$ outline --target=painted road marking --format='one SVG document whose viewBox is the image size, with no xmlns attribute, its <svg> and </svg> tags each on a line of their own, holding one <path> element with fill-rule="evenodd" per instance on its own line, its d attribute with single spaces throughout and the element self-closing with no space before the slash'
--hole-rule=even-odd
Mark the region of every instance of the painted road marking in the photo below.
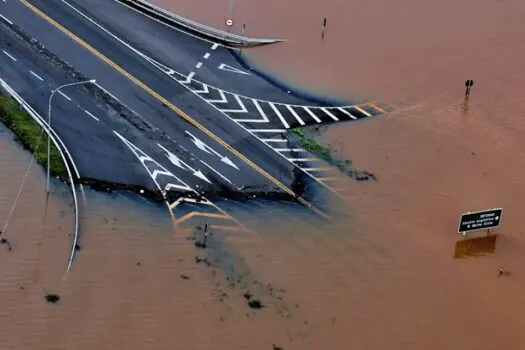
<svg viewBox="0 0 525 350">
<path fill-rule="evenodd" d="M 271 108 L 273 109 L 277 116 L 280 120 L 286 129 L 289 129 L 290 127 L 290 126 L 284 118 L 280 112 L 273 103 L 270 103 Z"/>
<path fill-rule="evenodd" d="M 368 117 L 372 117 L 372 115 L 370 113 L 358 106 L 353 106 L 354 108 L 360 112 Z"/>
<path fill-rule="evenodd" d="M 304 149 L 300 148 L 296 148 L 292 149 L 288 148 L 274 148 L 275 151 L 282 152 L 307 152 Z"/>
<path fill-rule="evenodd" d="M 175 220 L 175 224 L 178 225 L 196 216 L 199 217 L 205 217 L 221 219 L 227 220 L 231 220 L 231 216 L 230 216 L 226 214 L 217 214 L 211 213 L 195 212 L 195 211 L 188 214 L 187 214 L 180 218 Z"/>
<path fill-rule="evenodd" d="M 115 63 L 91 46 L 60 24 L 51 18 L 43 12 L 25 0 L 20 0 L 21 3 L 59 30 L 82 46 L 87 50 L 133 82 L 176 113 L 195 127 L 228 150 L 258 172 L 263 176 L 317 214 L 327 219 L 327 215 L 290 189 L 274 177 L 220 138 L 179 108 L 153 90 L 148 86 Z M 215 43 L 212 49 L 217 45 Z"/>
<path fill-rule="evenodd" d="M 237 186 L 232 183 L 229 179 L 212 167 L 208 164 L 202 160 L 199 159 L 199 161 L 207 167 L 214 172 L 220 177 L 224 180 L 231 184 L 232 186 L 237 187 Z"/>
<path fill-rule="evenodd" d="M 385 113 L 386 115 L 387 112 L 375 104 L 373 103 L 369 103 L 370 107 L 371 106 L 377 110 L 382 113 Z"/>
<path fill-rule="evenodd" d="M 343 108 L 336 108 L 339 110 L 343 113 L 347 115 L 354 120 L 357 120 L 357 117 L 356 117 L 349 112 Z"/>
<path fill-rule="evenodd" d="M 202 62 L 198 62 L 196 66 L 197 69 L 201 68 L 203 64 Z"/>
<path fill-rule="evenodd" d="M 214 43 L 211 48 L 212 50 L 216 50 L 219 45 L 218 43 Z"/>
<path fill-rule="evenodd" d="M 236 68 L 223 63 L 221 63 L 218 68 L 220 70 L 222 70 L 235 73 L 246 75 L 251 75 L 251 74 L 247 72 Z"/>
<path fill-rule="evenodd" d="M 44 79 L 37 74 L 31 70 L 30 69 L 30 74 L 32 75 L 41 81 L 44 81 Z"/>
<path fill-rule="evenodd" d="M 208 59 L 210 57 L 210 53 L 206 53 L 203 57 L 204 59 Z"/>
<path fill-rule="evenodd" d="M 337 121 L 338 121 L 340 120 L 327 109 L 328 108 L 323 107 L 320 109 L 324 112 L 330 117 L 334 120 Z"/>
<path fill-rule="evenodd" d="M 307 162 L 318 161 L 318 159 L 316 158 L 288 158 L 290 161 L 295 162 Z"/>
<path fill-rule="evenodd" d="M 316 167 L 312 168 L 303 168 L 304 171 L 309 172 L 322 172 L 330 170 L 330 168 L 328 167 Z"/>
<path fill-rule="evenodd" d="M 202 84 L 203 88 L 203 90 L 194 90 L 195 93 L 204 93 L 208 94 L 209 92 L 208 86 L 206 84 Z"/>
<path fill-rule="evenodd" d="M 0 14 L 0 18 L 1 18 L 5 21 L 10 25 L 13 25 L 13 22 L 12 22 L 7 18 L 4 16 Z"/>
<path fill-rule="evenodd" d="M 187 84 L 191 83 L 193 76 L 194 78 L 195 72 L 190 72 L 186 78 L 185 82 L 183 83 Z"/>
<path fill-rule="evenodd" d="M 266 142 L 281 142 L 285 143 L 289 141 L 286 139 L 260 139 L 261 141 Z"/>
<path fill-rule="evenodd" d="M 186 130 L 185 133 L 189 135 L 192 139 L 193 143 L 200 149 L 205 152 L 209 154 L 214 154 L 218 157 L 221 158 L 221 161 L 230 166 L 236 168 L 234 169 L 241 170 L 226 156 L 222 156 L 219 152 L 215 151 L 212 147 L 208 145 Z"/>
<path fill-rule="evenodd" d="M 232 109 L 228 110 L 222 109 L 220 110 L 227 113 L 244 113 L 248 112 L 244 104 L 241 100 L 236 94 L 235 97 L 235 98 L 241 109 Z"/>
<path fill-rule="evenodd" d="M 58 93 L 69 101 L 72 101 L 71 98 L 70 98 L 61 91 L 59 89 Z"/>
<path fill-rule="evenodd" d="M 291 106 L 287 105 L 286 106 L 287 108 L 290 112 L 296 119 L 300 124 L 304 126 L 305 124 L 305 123 L 296 112 Z"/>
<path fill-rule="evenodd" d="M 284 129 L 247 129 L 251 132 L 256 133 L 283 133 L 287 131 Z"/>
<path fill-rule="evenodd" d="M 303 109 L 318 123 L 321 123 L 322 122 L 308 107 L 304 106 L 303 105 Z"/>
<path fill-rule="evenodd" d="M 88 115 L 97 121 L 100 121 L 99 118 L 98 118 L 89 112 L 90 111 L 84 110 L 87 115 Z"/>
<path fill-rule="evenodd" d="M 213 103 L 224 103 L 228 102 L 224 93 L 222 90 L 218 90 L 219 92 L 219 94 L 221 98 L 221 100 L 208 100 L 208 102 Z"/>
<path fill-rule="evenodd" d="M 257 101 L 258 100 L 252 99 L 252 101 L 259 113 L 262 117 L 262 119 L 239 119 L 235 120 L 238 122 L 242 122 L 261 123 L 265 123 L 269 122 L 269 120 L 265 113 Z"/>
<path fill-rule="evenodd" d="M 170 161 L 172 164 L 178 167 L 183 170 L 188 170 L 193 173 L 193 175 L 210 184 L 211 184 L 211 182 L 200 170 L 196 170 L 174 154 L 168 150 L 158 143 L 157 144 L 158 146 L 167 153 L 166 156 Z"/>
<path fill-rule="evenodd" d="M 10 54 L 4 50 L 3 49 L 3 53 L 7 56 L 12 60 L 15 62 L 17 62 L 17 59 Z"/>
</svg>

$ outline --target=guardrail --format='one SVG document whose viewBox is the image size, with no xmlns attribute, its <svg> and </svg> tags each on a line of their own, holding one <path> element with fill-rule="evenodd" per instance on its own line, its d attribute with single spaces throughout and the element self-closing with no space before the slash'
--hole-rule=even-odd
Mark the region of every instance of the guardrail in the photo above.
<svg viewBox="0 0 525 350">
<path fill-rule="evenodd" d="M 196 36 L 221 43 L 226 46 L 237 47 L 248 47 L 264 45 L 286 41 L 284 39 L 262 38 L 252 38 L 228 32 L 211 27 L 175 14 L 151 3 L 144 0 L 115 0 L 121 3 L 146 14 L 166 24 L 179 28 Z"/>
<path fill-rule="evenodd" d="M 66 151 L 70 159 L 71 163 L 78 175 L 75 164 L 63 142 L 53 130 L 49 128 L 46 120 L 41 116 L 12 88 L 7 84 L 4 80 L 0 79 L 0 88 L 8 94 L 20 104 L 20 105 L 31 117 L 48 135 L 48 136 L 58 150 L 64 163 L 70 180 L 71 190 L 74 199 L 75 219 L 74 237 L 70 255 L 68 262 L 66 273 L 70 270 L 75 255 L 77 242 L 78 242 L 79 230 L 79 213 L 78 202 L 72 173 L 65 155 L 62 148 Z"/>
</svg>

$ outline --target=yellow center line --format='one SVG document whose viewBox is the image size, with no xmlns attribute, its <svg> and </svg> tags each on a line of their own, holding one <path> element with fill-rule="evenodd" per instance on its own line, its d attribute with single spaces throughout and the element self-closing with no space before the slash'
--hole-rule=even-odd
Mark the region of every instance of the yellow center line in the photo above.
<svg viewBox="0 0 525 350">
<path fill-rule="evenodd" d="M 303 198 L 298 196 L 290 189 L 235 149 L 187 114 L 132 75 L 98 51 L 90 45 L 34 6 L 25 0 L 20 0 L 20 2 L 49 23 L 106 63 L 161 102 L 183 118 L 236 156 L 284 191 L 295 198 L 301 203 L 309 208 L 321 216 L 327 218 L 328 216 Z"/>
</svg>

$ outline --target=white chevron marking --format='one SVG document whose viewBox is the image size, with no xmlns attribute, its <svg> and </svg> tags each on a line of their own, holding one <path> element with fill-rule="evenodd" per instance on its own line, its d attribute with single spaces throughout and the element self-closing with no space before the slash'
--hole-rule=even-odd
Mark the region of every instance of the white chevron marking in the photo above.
<svg viewBox="0 0 525 350">
<path fill-rule="evenodd" d="M 241 107 L 241 109 L 235 109 L 227 110 L 221 109 L 222 112 L 231 113 L 244 113 L 248 112 L 248 111 L 238 95 L 234 95 L 234 96 L 238 103 Z"/>
<path fill-rule="evenodd" d="M 203 83 L 202 82 L 203 89 L 201 90 L 193 90 L 193 92 L 197 93 L 201 94 L 199 93 L 204 93 L 208 94 L 209 92 L 208 85 Z"/>
<path fill-rule="evenodd" d="M 317 123 L 321 123 L 322 122 L 308 107 L 304 106 L 303 108 Z"/>
<path fill-rule="evenodd" d="M 321 107 L 322 112 L 323 111 L 330 117 L 334 120 L 337 121 L 338 121 L 340 120 L 327 109 L 328 108 Z"/>
<path fill-rule="evenodd" d="M 217 89 L 221 97 L 221 100 L 208 100 L 208 102 L 213 103 L 224 103 L 228 102 L 226 97 L 223 91 L 219 89 Z"/>
<path fill-rule="evenodd" d="M 286 105 L 287 108 L 290 112 L 296 119 L 301 125 L 305 125 L 305 123 L 295 111 L 290 105 Z"/>
</svg>

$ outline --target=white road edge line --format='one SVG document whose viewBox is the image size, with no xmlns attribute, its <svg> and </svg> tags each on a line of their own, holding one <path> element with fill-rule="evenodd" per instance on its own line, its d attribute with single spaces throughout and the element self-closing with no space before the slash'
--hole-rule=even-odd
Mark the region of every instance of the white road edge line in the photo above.
<svg viewBox="0 0 525 350">
<path fill-rule="evenodd" d="M 10 54 L 4 50 L 3 49 L 3 53 L 15 62 L 17 62 L 17 59 Z"/>
<path fill-rule="evenodd" d="M 291 148 L 274 148 L 275 151 L 282 152 L 307 152 L 303 149 L 299 148 L 289 149 Z"/>
<path fill-rule="evenodd" d="M 87 114 L 91 117 L 97 121 L 100 121 L 99 118 L 98 118 L 89 112 L 90 111 L 84 110 L 86 114 Z"/>
<path fill-rule="evenodd" d="M 71 98 L 70 98 L 62 92 L 60 91 L 57 92 L 69 101 L 72 101 Z"/>
<path fill-rule="evenodd" d="M 0 14 L 0 18 L 1 18 L 5 21 L 10 25 L 13 25 L 13 22 L 12 22 L 4 16 Z"/>
<path fill-rule="evenodd" d="M 320 161 L 316 158 L 286 158 L 292 162 L 305 162 L 316 161 Z"/>
<path fill-rule="evenodd" d="M 30 74 L 31 74 L 35 77 L 41 81 L 44 81 L 44 79 L 37 74 L 31 70 L 30 69 Z"/>
</svg>

